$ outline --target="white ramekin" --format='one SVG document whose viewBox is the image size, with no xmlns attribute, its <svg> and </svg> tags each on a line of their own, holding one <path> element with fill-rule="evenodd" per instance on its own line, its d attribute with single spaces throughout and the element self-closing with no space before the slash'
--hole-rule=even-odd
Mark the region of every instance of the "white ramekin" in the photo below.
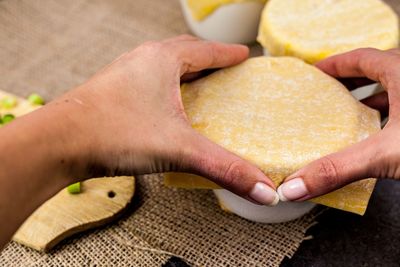
<svg viewBox="0 0 400 267">
<path fill-rule="evenodd" d="M 246 44 L 254 42 L 256 40 L 260 18 L 264 5 L 263 3 L 256 1 L 251 1 L 238 3 L 224 4 L 204 19 L 199 21 L 194 19 L 189 8 L 186 0 L 180 0 L 185 19 L 189 27 L 194 34 L 204 39 L 229 43 L 239 43 Z"/>
<path fill-rule="evenodd" d="M 307 213 L 317 205 L 311 202 L 279 202 L 277 206 L 272 207 L 257 205 L 250 202 L 234 194 L 229 191 L 222 189 L 218 189 L 213 191 L 218 199 L 221 205 L 227 210 L 239 216 L 252 221 L 264 223 L 280 223 L 290 221 L 299 218 Z"/>
<path fill-rule="evenodd" d="M 317 205 L 311 202 L 280 202 L 274 207 L 263 206 L 254 204 L 224 189 L 216 189 L 218 190 L 213 190 L 219 201 L 222 206 L 229 211 L 241 217 L 255 222 L 268 223 L 282 223 L 296 219 L 304 215 Z M 264 48 L 263 52 L 265 56 L 269 56 L 268 50 Z"/>
</svg>

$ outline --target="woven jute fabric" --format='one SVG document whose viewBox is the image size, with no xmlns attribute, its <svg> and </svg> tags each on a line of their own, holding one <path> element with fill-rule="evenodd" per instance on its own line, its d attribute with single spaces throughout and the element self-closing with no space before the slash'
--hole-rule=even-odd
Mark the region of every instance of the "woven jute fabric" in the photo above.
<svg viewBox="0 0 400 267">
<path fill-rule="evenodd" d="M 212 192 L 204 190 L 182 190 L 163 187 L 160 175 L 139 176 L 133 208 L 125 217 L 106 227 L 80 234 L 65 241 L 48 254 L 40 253 L 11 241 L 0 254 L 0 266 L 160 266 L 172 256 L 178 256 L 194 266 L 278 266 L 285 256 L 291 257 L 305 237 L 306 230 L 315 223 L 315 219 L 320 210 L 316 210 L 295 221 L 279 224 L 262 224 L 250 222 L 220 209 Z M 144 41 L 161 39 L 188 32 L 177 0 L 0 0 L 0 89 L 24 96 L 33 91 L 38 92 L 50 100 L 82 82 L 123 52 L 128 51 Z"/>
<path fill-rule="evenodd" d="M 303 239 L 307 228 L 313 225 L 317 210 L 295 221 L 281 224 L 261 224 L 248 221 L 235 215 L 224 212 L 220 209 L 212 192 L 207 190 L 183 190 L 166 188 L 162 183 L 160 175 L 150 175 L 138 178 L 138 194 L 135 200 L 135 206 L 132 211 L 119 221 L 107 227 L 79 235 L 62 243 L 51 252 L 47 254 L 37 252 L 13 242 L 8 245 L 0 256 L 0 266 L 7 266 L 122 266 L 160 266 L 172 255 L 180 257 L 193 266 L 278 266 L 285 256 L 292 256 Z"/>
</svg>

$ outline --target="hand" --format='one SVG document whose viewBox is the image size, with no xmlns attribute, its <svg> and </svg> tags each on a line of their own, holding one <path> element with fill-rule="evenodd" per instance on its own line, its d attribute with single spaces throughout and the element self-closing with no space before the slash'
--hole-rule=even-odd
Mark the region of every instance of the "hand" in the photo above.
<svg viewBox="0 0 400 267">
<path fill-rule="evenodd" d="M 400 51 L 396 49 L 385 51 L 373 49 L 359 49 L 354 51 L 331 57 L 316 64 L 320 69 L 330 75 L 345 80 L 356 86 L 374 82 L 381 83 L 385 91 L 362 101 L 365 104 L 380 111 L 383 116 L 389 113 L 389 120 L 383 130 L 363 141 L 336 153 L 324 157 L 311 163 L 288 177 L 278 190 L 281 200 L 300 201 L 305 200 L 325 194 L 355 181 L 370 177 L 400 179 Z"/>
<path fill-rule="evenodd" d="M 136 175 L 172 171 L 192 172 L 208 178 L 220 185 L 252 201 L 262 204 L 275 204 L 279 199 L 272 182 L 255 166 L 215 144 L 192 129 L 184 112 L 180 94 L 180 82 L 198 77 L 204 69 L 225 67 L 239 63 L 247 58 L 248 50 L 246 46 L 224 44 L 202 41 L 190 36 L 181 36 L 169 40 L 147 43 L 130 52 L 123 55 L 95 75 L 87 82 L 41 108 L 2 127 L 0 131 L 0 151 L 6 151 L 0 154 L 0 218 L 6 218 L 0 222 L 0 249 L 29 215 L 44 202 L 63 188 L 72 183 L 93 177 L 123 175 Z"/>
<path fill-rule="evenodd" d="M 276 204 L 279 199 L 272 182 L 255 166 L 210 141 L 192 129 L 184 112 L 180 94 L 180 82 L 198 77 L 204 69 L 225 67 L 239 63 L 247 58 L 248 50 L 246 46 L 224 44 L 202 41 L 190 36 L 181 36 L 169 40 L 147 43 L 130 52 L 123 55 L 95 75 L 87 82 L 41 108 L 2 127 L 0 131 L 0 152 L 0 218 L 6 218 L 0 222 L 0 249 L 29 215 L 40 205 L 67 185 L 87 178 L 120 175 L 135 175 L 173 171 L 191 172 L 208 178 L 220 185 L 252 201 L 262 204 Z"/>
<path fill-rule="evenodd" d="M 204 41 L 191 36 L 182 36 L 160 42 L 149 42 L 128 53 L 123 55 L 99 72 L 86 83 L 46 107 L 50 109 L 56 105 L 64 106 L 65 113 L 81 137 L 78 147 L 88 152 L 83 158 L 80 170 L 75 177 L 83 178 L 103 176 L 130 175 L 178 171 L 195 173 L 208 178 L 218 184 L 252 201 L 262 204 L 271 204 L 278 199 L 273 183 L 255 166 L 210 141 L 192 129 L 185 114 L 180 94 L 180 82 L 197 77 L 203 69 L 227 67 L 239 63 L 248 57 L 248 48 L 240 45 L 229 45 Z"/>
</svg>

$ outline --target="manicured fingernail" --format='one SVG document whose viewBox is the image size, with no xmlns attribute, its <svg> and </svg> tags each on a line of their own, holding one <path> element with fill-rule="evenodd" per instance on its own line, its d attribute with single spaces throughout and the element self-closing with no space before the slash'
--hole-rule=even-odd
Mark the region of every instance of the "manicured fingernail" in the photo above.
<svg viewBox="0 0 400 267">
<path fill-rule="evenodd" d="M 296 178 L 284 183 L 280 186 L 279 186 L 277 191 L 280 199 L 282 201 L 290 201 L 299 199 L 304 197 L 308 195 L 309 193 L 307 189 L 303 180 L 303 179 L 299 178 Z"/>
<path fill-rule="evenodd" d="M 250 199 L 251 198 L 255 201 L 261 204 L 271 206 L 275 206 L 279 201 L 279 197 L 277 193 L 274 190 L 264 183 L 259 182 L 254 185 L 254 186 L 249 195 Z"/>
</svg>

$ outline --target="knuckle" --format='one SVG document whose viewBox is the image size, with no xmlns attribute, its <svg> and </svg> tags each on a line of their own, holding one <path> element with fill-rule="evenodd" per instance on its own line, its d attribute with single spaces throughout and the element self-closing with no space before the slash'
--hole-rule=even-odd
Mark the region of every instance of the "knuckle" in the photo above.
<svg viewBox="0 0 400 267">
<path fill-rule="evenodd" d="M 171 43 L 159 42 L 153 41 L 149 41 L 142 44 L 134 50 L 132 52 L 129 56 L 134 58 L 135 57 L 140 57 L 146 59 L 147 61 L 151 60 L 154 62 L 158 62 L 160 66 L 164 66 L 167 64 L 174 66 L 176 66 L 180 63 L 178 54 L 178 50 L 175 44 Z"/>
<path fill-rule="evenodd" d="M 368 169 L 367 173 L 369 174 L 369 177 L 380 178 L 398 178 L 399 168 L 397 162 L 398 155 L 396 151 L 393 151 L 391 142 L 383 141 L 381 143 L 376 145 L 376 148 L 374 153 L 374 157 L 369 160 Z M 391 138 L 391 140 L 395 140 L 395 138 Z"/>
<path fill-rule="evenodd" d="M 230 188 L 234 188 L 242 182 L 244 174 L 246 173 L 246 165 L 240 160 L 236 160 L 229 163 L 224 171 L 224 172 L 221 177 L 222 177 L 222 181 L 220 182 L 224 183 L 226 187 Z"/>
<path fill-rule="evenodd" d="M 379 50 L 375 48 L 357 48 L 359 49 L 355 49 L 352 53 L 355 53 L 353 54 L 361 60 L 358 61 L 361 66 L 358 67 L 362 68 L 363 66 L 367 61 L 364 61 L 372 54 L 376 54 Z"/>
<path fill-rule="evenodd" d="M 381 75 L 380 80 L 383 86 L 388 90 L 398 89 L 400 81 L 396 78 L 399 76 L 399 70 L 398 70 L 400 63 L 400 56 L 399 58 L 392 61 L 393 63 L 383 70 Z"/>
<path fill-rule="evenodd" d="M 140 45 L 140 47 L 151 48 L 159 46 L 162 43 L 160 43 L 156 41 L 147 41 Z"/>
<path fill-rule="evenodd" d="M 142 44 L 137 48 L 134 51 L 134 52 L 139 53 L 143 55 L 148 55 L 148 54 L 152 55 L 160 53 L 163 49 L 165 45 L 159 42 L 153 41 L 149 41 Z"/>
<path fill-rule="evenodd" d="M 335 188 L 338 184 L 339 186 L 340 182 L 337 168 L 335 164 L 330 158 L 326 156 L 319 161 L 319 165 L 318 172 L 319 175 L 323 180 L 325 184 L 328 188 Z"/>
<path fill-rule="evenodd" d="M 380 50 L 377 50 L 379 49 L 368 47 L 370 48 L 359 48 L 354 50 L 354 53 L 356 53 L 360 55 L 361 56 L 365 56 L 367 54 L 374 53 Z"/>
<path fill-rule="evenodd" d="M 393 48 L 385 51 L 395 54 L 400 55 L 400 49 L 398 48 Z"/>
<path fill-rule="evenodd" d="M 357 66 L 357 70 L 360 75 L 363 75 L 364 71 L 364 70 L 369 69 L 374 66 L 371 66 L 372 63 L 374 63 L 370 60 L 372 55 L 376 54 L 379 50 L 374 48 L 361 48 L 356 50 L 356 53 L 359 58 Z"/>
<path fill-rule="evenodd" d="M 210 66 L 214 65 L 217 60 L 217 47 L 214 43 L 210 43 L 208 47 L 208 57 L 209 61 L 208 64 Z"/>
</svg>

